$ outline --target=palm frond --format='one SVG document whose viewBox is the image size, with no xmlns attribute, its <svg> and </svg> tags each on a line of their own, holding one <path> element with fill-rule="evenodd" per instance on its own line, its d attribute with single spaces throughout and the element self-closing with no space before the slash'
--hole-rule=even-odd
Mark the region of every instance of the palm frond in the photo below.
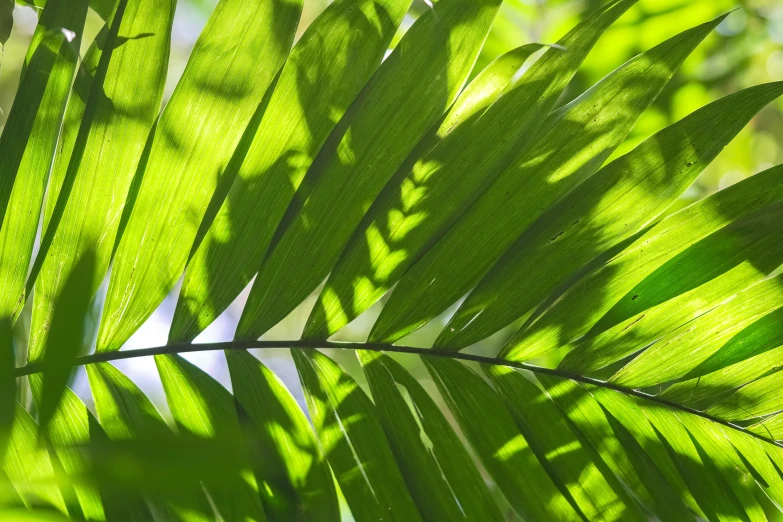
<svg viewBox="0 0 783 522">
<path fill-rule="evenodd" d="M 562 107 L 558 102 L 592 49 L 636 0 L 614 0 L 587 16 L 553 46 L 532 43 L 509 51 L 480 71 L 473 69 L 502 0 L 440 0 L 427 8 L 398 42 L 393 40 L 412 4 L 409 0 L 335 0 L 294 44 L 302 1 L 220 0 L 171 98 L 161 110 L 176 2 L 172 0 L 47 1 L 40 16 L 18 92 L 0 143 L 0 518 L 34 516 L 96 521 L 336 521 L 349 515 L 359 521 L 646 520 L 762 520 L 783 507 L 782 297 L 783 167 L 773 167 L 680 210 L 671 207 L 728 143 L 768 104 L 783 94 L 783 83 L 760 84 L 710 103 L 622 154 L 616 152 L 688 58 L 726 15 L 693 27 L 641 53 Z M 137 350 L 121 349 L 171 292 L 179 295 L 167 345 Z M 153 356 L 172 422 L 116 362 Z M 192 343 L 249 286 L 234 340 L 209 344 Z M 302 390 L 263 363 L 250 350 L 289 349 Z M 301 340 L 264 337 L 296 308 L 310 305 Z M 206 351 L 225 353 L 229 380 L 222 383 L 183 356 Z M 77 57 L 89 6 L 107 21 L 82 60 Z M 74 368 L 85 366 L 91 398 L 68 387 Z M 368 337 L 344 341 L 348 327 L 369 318 Z M 423 347 L 407 336 L 426 327 L 433 336 Z M 5 13 L 0 6 L 0 42 L 5 42 Z M 29 337 L 14 336 L 28 318 Z"/>
</svg>

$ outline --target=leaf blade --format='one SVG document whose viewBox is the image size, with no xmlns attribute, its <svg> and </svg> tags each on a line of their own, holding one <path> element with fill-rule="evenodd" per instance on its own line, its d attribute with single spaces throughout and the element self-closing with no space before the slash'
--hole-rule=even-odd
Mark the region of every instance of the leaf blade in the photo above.
<svg viewBox="0 0 783 522">
<path fill-rule="evenodd" d="M 372 408 L 372 402 L 345 371 L 325 355 L 294 350 L 292 354 L 301 380 L 313 424 L 323 451 L 330 464 L 353 515 L 357 519 L 377 520 L 422 520 L 405 485 L 380 424 Z"/>
<path fill-rule="evenodd" d="M 126 211 L 128 220 L 116 251 L 98 342 L 98 351 L 117 350 L 154 310 L 180 277 L 210 199 L 226 181 L 223 170 L 269 86 L 273 81 L 290 48 L 301 9 L 301 2 L 286 3 L 283 7 L 268 1 L 234 2 L 221 0 L 196 44 L 179 84 L 159 119 L 139 187 Z M 264 57 L 263 66 L 255 67 L 249 58 Z"/>
<path fill-rule="evenodd" d="M 378 70 L 368 88 L 352 110 L 356 111 L 337 148 L 322 165 L 310 171 L 318 180 L 291 224 L 283 230 L 279 241 L 262 266 L 251 291 L 237 330 L 236 339 L 256 339 L 281 320 L 321 283 L 331 268 L 370 204 L 420 140 L 453 102 L 470 72 L 501 2 L 497 0 L 444 0 L 436 4 L 418 19 Z M 343 203 L 337 208 L 332 204 L 336 199 Z"/>
</svg>

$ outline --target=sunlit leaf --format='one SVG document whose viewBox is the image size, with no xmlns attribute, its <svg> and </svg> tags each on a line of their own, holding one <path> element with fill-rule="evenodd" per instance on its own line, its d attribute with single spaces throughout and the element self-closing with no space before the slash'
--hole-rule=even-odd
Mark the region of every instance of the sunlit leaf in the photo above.
<svg viewBox="0 0 783 522">
<path fill-rule="evenodd" d="M 234 174 L 226 166 L 245 129 L 259 106 L 288 54 L 301 11 L 301 1 L 283 2 L 256 0 L 241 2 L 222 0 L 216 8 L 194 48 L 182 77 L 159 119 L 149 145 L 149 151 L 138 175 L 142 177 L 137 187 L 132 190 L 125 211 L 127 222 L 117 248 L 98 339 L 98 351 L 117 350 L 155 309 L 181 276 L 195 237 L 213 194 L 224 194 L 222 187 L 231 182 Z"/>
<path fill-rule="evenodd" d="M 774 167 L 700 201 L 666 218 L 646 232 L 631 245 L 604 266 L 571 287 L 568 292 L 530 327 L 520 332 L 509 344 L 505 357 L 513 360 L 523 358 L 534 353 L 541 353 L 565 344 L 585 334 L 596 335 L 643 311 L 644 305 L 636 305 L 634 288 L 663 265 L 699 241 L 737 220 L 783 200 L 783 168 Z"/>
<path fill-rule="evenodd" d="M 33 272 L 35 287 L 31 331 L 30 352 L 37 354 L 46 342 L 49 331 L 43 326 L 51 322 L 56 297 L 84 256 L 93 255 L 95 264 L 93 278 L 84 280 L 85 290 L 91 294 L 96 292 L 108 269 L 116 234 L 128 191 L 146 143 L 148 134 L 159 112 L 169 55 L 170 36 L 175 4 L 174 0 L 122 0 L 110 21 L 111 26 L 102 44 L 103 48 L 95 77 L 86 96 L 84 112 L 57 202 L 52 210 L 39 253 L 40 272 Z M 112 164 L 111 176 L 106 175 L 106 164 Z"/>
<path fill-rule="evenodd" d="M 482 368 L 503 398 L 517 425 L 559 488 L 568 494 L 579 510 L 589 520 L 645 520 L 645 516 L 632 502 L 608 468 L 590 445 L 572 430 L 567 419 L 545 393 L 521 374 L 512 369 L 486 365 Z"/>
<path fill-rule="evenodd" d="M 24 303 L 25 283 L 38 227 L 38 219 L 71 85 L 78 58 L 78 54 L 87 12 L 87 0 L 52 0 L 42 13 L 27 54 L 19 89 L 0 138 L 0 247 L 0 316 L 16 318 Z"/>
<path fill-rule="evenodd" d="M 152 445 L 171 436 L 171 432 L 160 414 L 150 401 L 132 381 L 108 363 L 86 366 L 98 419 L 109 438 L 114 441 L 139 440 L 148 445 Z M 150 497 L 155 512 L 172 520 L 187 522 L 207 521 L 211 519 L 212 511 L 199 483 L 191 477 L 184 476 L 184 471 L 172 469 L 168 478 L 175 478 L 168 481 L 166 490 L 157 480 L 153 481 L 148 477 L 139 477 L 136 486 L 141 486 Z M 133 476 L 119 463 L 113 462 L 115 469 L 120 473 Z M 160 497 L 160 493 L 167 493 L 165 500 Z"/>
<path fill-rule="evenodd" d="M 333 3 L 313 22 L 291 52 L 260 123 L 247 129 L 246 135 L 252 142 L 246 150 L 239 147 L 227 168 L 236 170 L 236 178 L 212 225 L 190 260 L 169 337 L 173 341 L 192 339 L 221 313 L 249 282 L 261 265 L 277 226 L 300 184 L 335 126 L 377 67 L 411 0 L 342 0 Z"/>
<path fill-rule="evenodd" d="M 726 97 L 699 110 L 656 134 L 629 153 L 608 164 L 551 208 L 509 249 L 466 300 L 449 324 L 458 325 L 476 332 L 472 339 L 476 341 L 488 336 L 521 317 L 560 285 L 572 273 L 604 251 L 639 232 L 655 221 L 693 182 L 700 173 L 760 109 L 783 93 L 783 84 L 768 84 L 746 90 Z M 530 358 L 556 346 L 525 345 L 527 331 L 509 341 L 508 350 L 514 350 L 514 359 Z"/>
<path fill-rule="evenodd" d="M 386 355 L 377 352 L 359 351 L 358 355 L 368 380 L 377 411 L 395 458 L 424 519 L 433 521 L 444 520 L 501 521 L 502 517 L 485 483 L 465 449 L 436 404 L 417 381 L 398 363 Z"/>
<path fill-rule="evenodd" d="M 527 518 L 538 520 L 580 520 L 581 516 L 558 489 L 518 428 L 500 396 L 474 372 L 458 362 L 434 357 L 423 359 L 434 380 L 463 431 L 486 468 L 517 513 Z"/>
<path fill-rule="evenodd" d="M 376 520 L 415 521 L 421 518 L 406 486 L 370 400 L 352 378 L 339 366 L 326 356 L 317 352 L 294 351 L 293 355 L 305 393 L 310 416 L 315 427 L 321 449 L 329 463 L 354 517 L 358 520 Z"/>
<path fill-rule="evenodd" d="M 232 397 L 227 390 L 200 369 L 178 356 L 162 355 L 155 358 L 170 409 L 180 432 L 216 442 L 214 451 L 221 450 L 219 456 L 232 457 L 236 472 L 232 477 L 224 471 L 204 478 L 206 487 L 217 510 L 226 522 L 253 520 L 262 521 L 266 520 L 259 492 L 259 479 L 255 476 L 252 462 L 248 462 L 248 451 Z"/>
<path fill-rule="evenodd" d="M 380 67 L 352 108 L 350 119 L 336 148 L 318 160 L 308 174 L 317 178 L 293 221 L 283 231 L 279 241 L 259 271 L 241 318 L 236 335 L 238 339 L 256 339 L 281 320 L 318 286 L 329 272 L 367 209 L 409 154 L 453 102 L 467 79 L 498 9 L 501 0 L 441 0 L 419 18 Z"/>
<path fill-rule="evenodd" d="M 316 440 L 309 422 L 293 397 L 277 376 L 247 352 L 231 351 L 226 353 L 235 397 L 247 414 L 252 428 L 247 428 L 248 433 L 255 441 L 254 450 L 259 453 L 257 458 L 262 467 L 260 474 L 264 482 L 263 486 L 267 492 L 267 511 L 270 520 L 334 521 L 339 520 L 338 503 L 331 472 Z"/>
</svg>

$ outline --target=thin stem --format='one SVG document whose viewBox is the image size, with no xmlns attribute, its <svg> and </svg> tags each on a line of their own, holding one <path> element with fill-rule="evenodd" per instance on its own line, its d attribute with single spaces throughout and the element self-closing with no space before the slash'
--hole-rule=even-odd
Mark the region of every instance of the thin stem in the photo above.
<svg viewBox="0 0 783 522">
<path fill-rule="evenodd" d="M 379 343 L 349 343 L 312 340 L 293 340 L 289 341 L 238 341 L 203 344 L 174 344 L 143 349 L 97 353 L 79 357 L 74 362 L 74 366 L 79 366 L 119 360 L 160 355 L 215 351 L 250 349 L 271 349 L 290 348 L 310 350 L 320 349 L 357 350 L 406 354 L 445 358 L 522 369 L 538 374 L 554 376 L 615 391 L 701 417 L 779 447 L 783 445 L 770 438 L 747 430 L 735 424 L 681 404 L 637 390 L 627 388 L 589 377 L 560 370 L 542 367 L 522 362 L 510 361 L 498 358 L 462 353 L 455 350 L 413 347 Z M 43 367 L 42 363 L 31 363 L 15 369 L 15 376 L 20 377 L 41 372 Z"/>
</svg>

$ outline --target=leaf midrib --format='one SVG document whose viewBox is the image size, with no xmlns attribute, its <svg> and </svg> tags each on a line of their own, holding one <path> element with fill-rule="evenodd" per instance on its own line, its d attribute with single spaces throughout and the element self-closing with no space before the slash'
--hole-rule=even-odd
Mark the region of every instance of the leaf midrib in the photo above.
<svg viewBox="0 0 783 522">
<path fill-rule="evenodd" d="M 538 374 L 554 376 L 611 390 L 701 417 L 783 449 L 783 444 L 763 435 L 750 431 L 733 423 L 676 402 L 643 392 L 575 373 L 492 357 L 469 354 L 447 349 L 425 348 L 384 343 L 336 342 L 300 339 L 299 340 L 265 341 L 237 341 L 197 344 L 178 343 L 141 349 L 96 353 L 79 357 L 74 360 L 73 367 L 113 361 L 160 355 L 232 350 L 261 349 L 279 349 L 283 348 L 308 350 L 325 349 L 332 349 L 356 351 L 360 350 L 436 357 L 522 369 Z M 30 363 L 14 369 L 14 376 L 19 377 L 27 376 L 43 372 L 42 363 Z"/>
</svg>

